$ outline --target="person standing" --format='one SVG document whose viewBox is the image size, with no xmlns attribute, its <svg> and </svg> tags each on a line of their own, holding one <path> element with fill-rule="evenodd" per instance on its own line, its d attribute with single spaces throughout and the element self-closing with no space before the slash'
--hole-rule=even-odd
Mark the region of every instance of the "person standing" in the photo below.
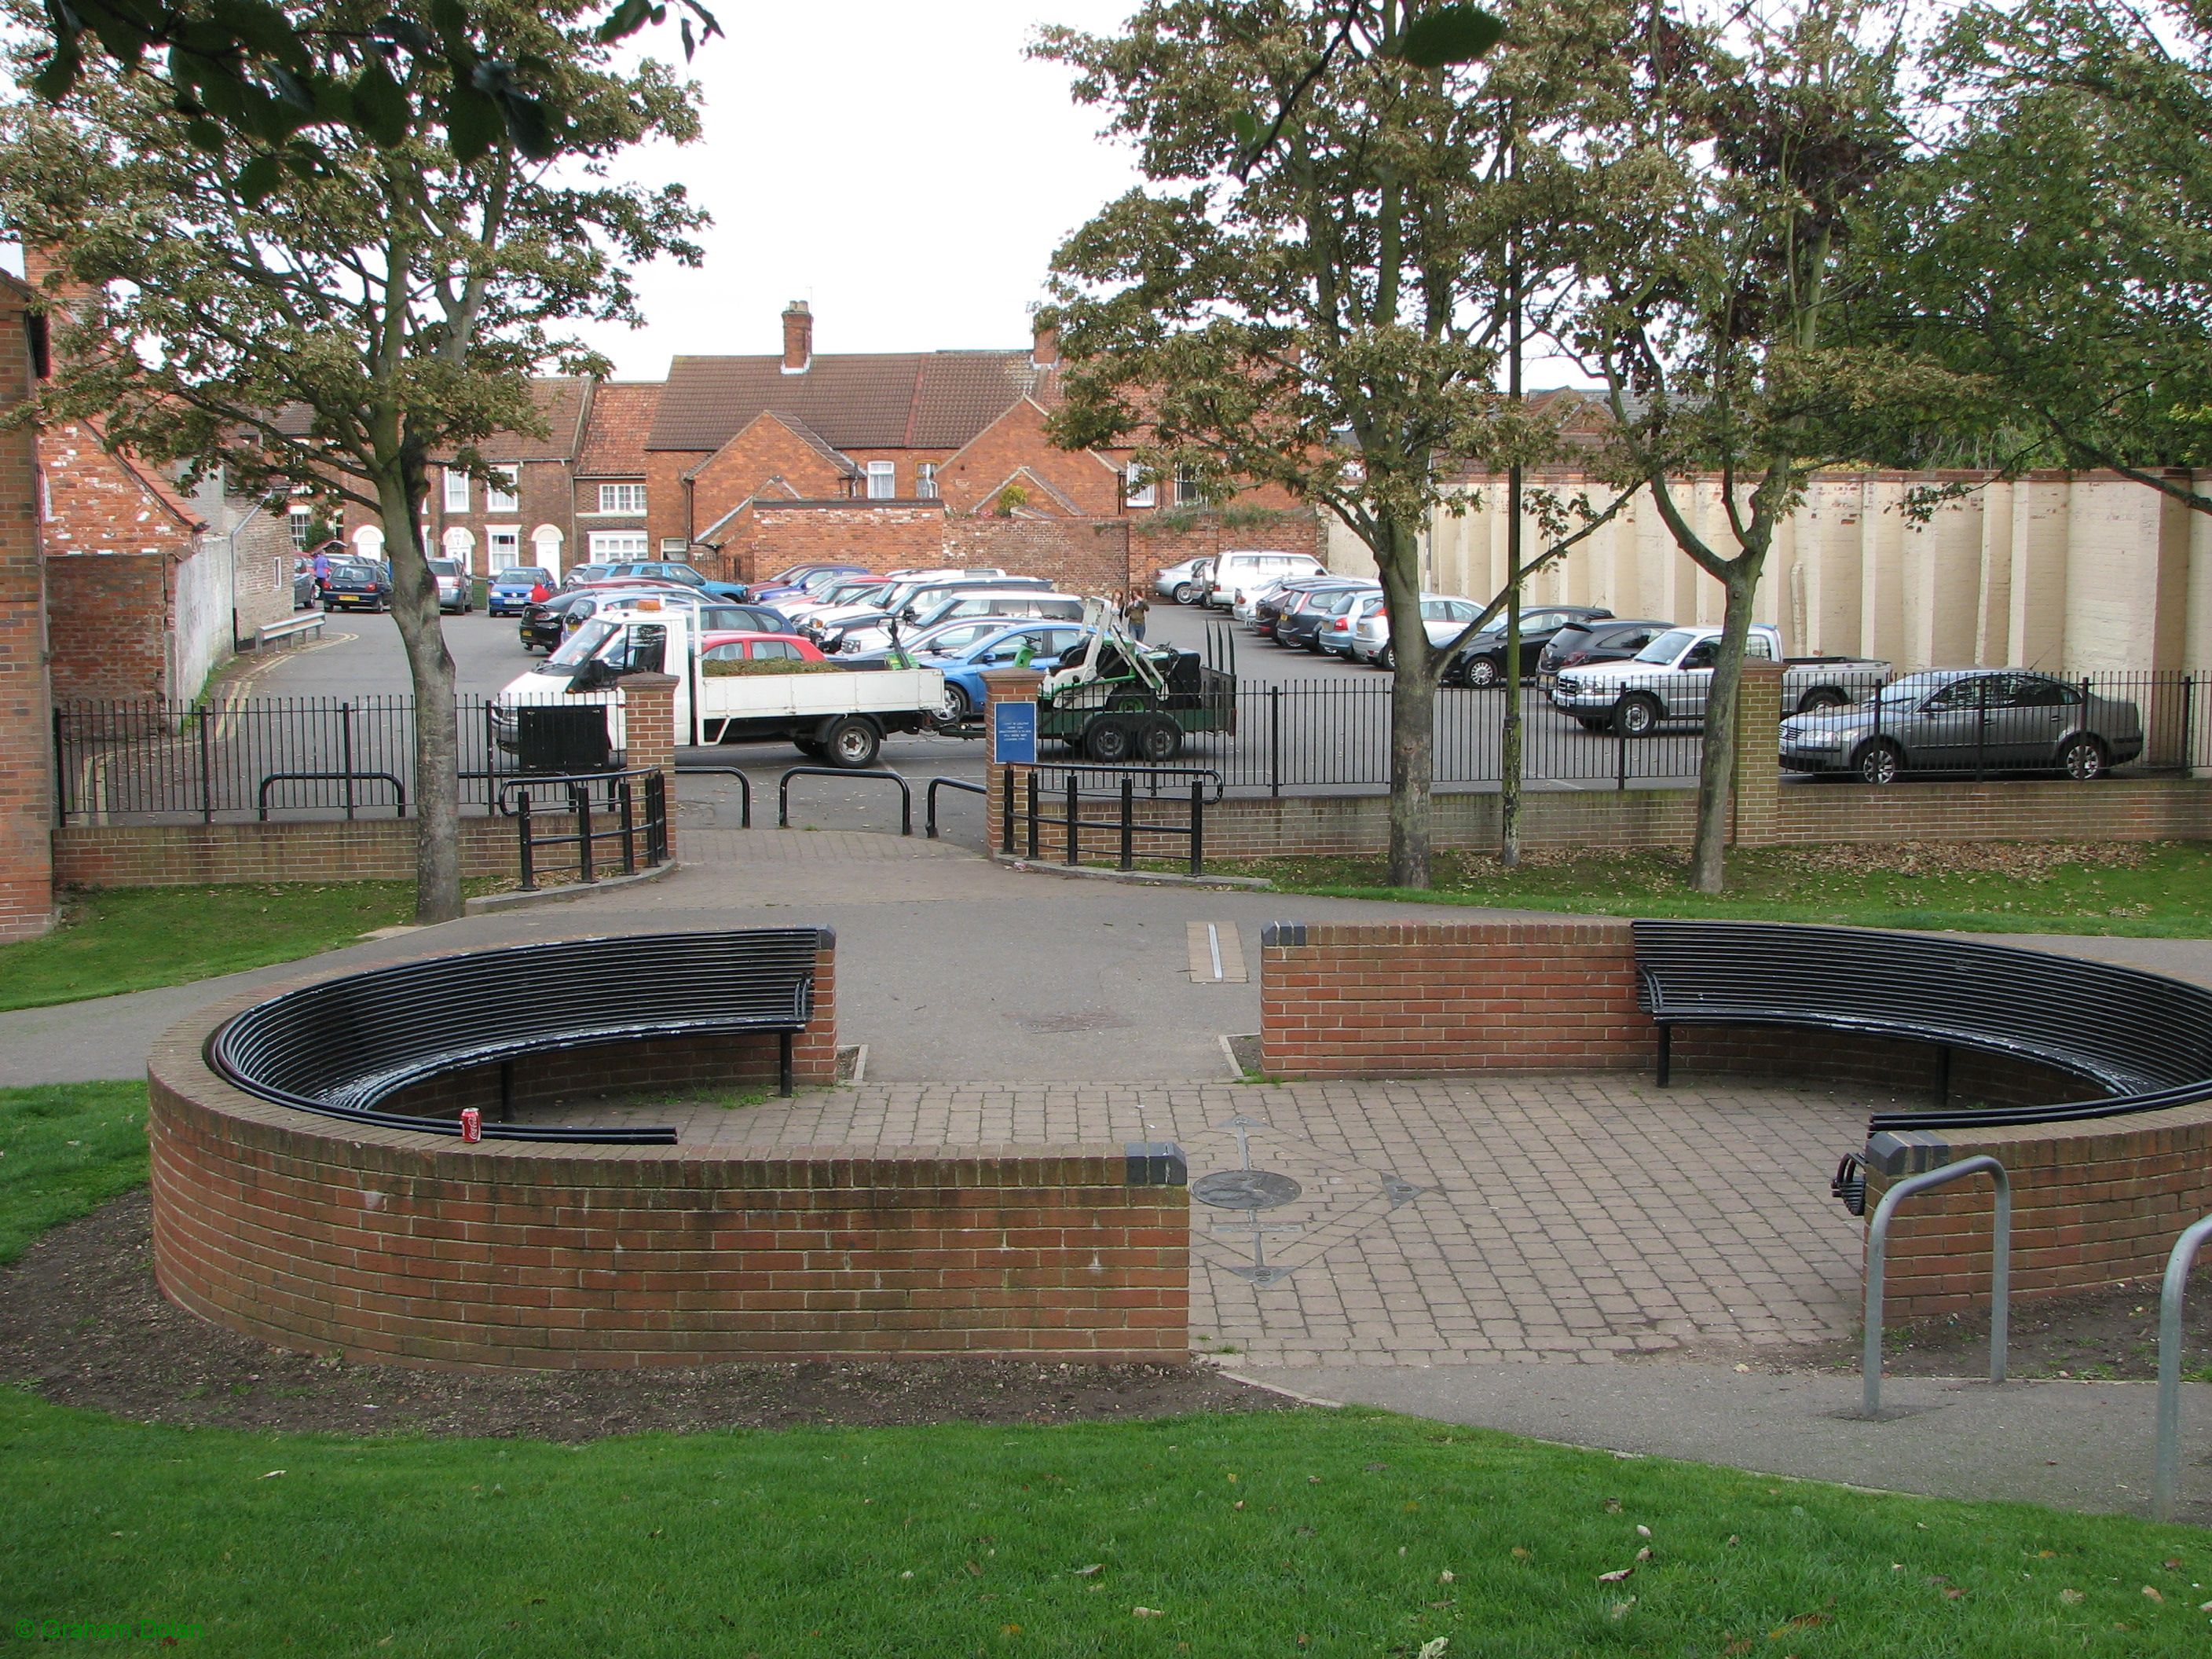
<svg viewBox="0 0 2212 1659">
<path fill-rule="evenodd" d="M 1150 605 L 1140 592 L 1129 598 L 1124 608 L 1124 613 L 1132 636 L 1139 642 L 1145 641 Z"/>
</svg>

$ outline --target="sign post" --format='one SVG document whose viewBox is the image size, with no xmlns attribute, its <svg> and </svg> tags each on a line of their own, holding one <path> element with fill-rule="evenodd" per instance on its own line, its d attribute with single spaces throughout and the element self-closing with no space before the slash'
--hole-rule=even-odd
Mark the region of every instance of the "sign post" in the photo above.
<svg viewBox="0 0 2212 1659">
<path fill-rule="evenodd" d="M 1034 766 L 1037 762 L 1038 708 L 1035 702 L 1004 701 L 992 703 L 992 759 L 994 764 Z"/>
</svg>

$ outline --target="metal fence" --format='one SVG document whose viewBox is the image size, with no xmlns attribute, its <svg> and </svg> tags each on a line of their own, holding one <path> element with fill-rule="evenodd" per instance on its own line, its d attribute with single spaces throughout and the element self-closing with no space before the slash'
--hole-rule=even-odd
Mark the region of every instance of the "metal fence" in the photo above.
<svg viewBox="0 0 2212 1659">
<path fill-rule="evenodd" d="M 415 801 L 413 700 L 404 695 L 353 697 L 256 697 L 203 706 L 166 701 L 74 701 L 57 705 L 53 717 L 58 817 L 63 823 L 204 823 L 406 816 Z M 463 811 L 491 813 L 501 783 L 519 774 L 514 757 L 494 742 L 489 697 L 459 698 L 456 714 Z"/>
</svg>

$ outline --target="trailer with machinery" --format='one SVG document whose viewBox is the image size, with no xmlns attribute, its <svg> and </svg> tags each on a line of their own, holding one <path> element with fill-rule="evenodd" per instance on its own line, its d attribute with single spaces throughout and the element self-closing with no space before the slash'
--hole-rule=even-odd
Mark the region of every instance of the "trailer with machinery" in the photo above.
<svg viewBox="0 0 2212 1659">
<path fill-rule="evenodd" d="M 1051 739 L 1099 764 L 1165 763 L 1177 759 L 1190 735 L 1237 732 L 1237 697 L 1233 640 L 1209 634 L 1206 656 L 1166 646 L 1149 646 L 1135 638 L 1118 608 L 1094 600 L 1086 605 L 1085 623 L 1094 630 L 1082 646 L 1064 653 L 1037 693 L 1039 739 Z"/>
</svg>

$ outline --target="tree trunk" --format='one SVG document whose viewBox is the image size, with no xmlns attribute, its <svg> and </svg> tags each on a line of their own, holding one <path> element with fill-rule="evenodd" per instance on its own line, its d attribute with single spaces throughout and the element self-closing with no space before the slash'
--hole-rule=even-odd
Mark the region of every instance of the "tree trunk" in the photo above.
<svg viewBox="0 0 2212 1659">
<path fill-rule="evenodd" d="M 1763 552 L 1747 551 L 1729 563 L 1724 580 L 1725 603 L 1723 631 L 1708 692 L 1702 744 L 1696 828 L 1689 868 L 1690 884 L 1698 891 L 1717 895 L 1725 890 L 1725 850 L 1729 833 L 1736 762 L 1736 708 L 1745 647 L 1752 618 L 1753 601 L 1763 563 Z"/>
<path fill-rule="evenodd" d="M 1417 540 L 1412 530 L 1390 520 L 1382 526 L 1382 546 L 1376 549 L 1394 658 L 1391 703 L 1389 885 L 1424 889 L 1431 885 L 1434 717 L 1438 671 L 1420 613 Z"/>
<path fill-rule="evenodd" d="M 379 498 L 393 586 L 392 611 L 407 655 L 414 695 L 415 803 L 418 830 L 416 921 L 426 924 L 451 921 L 462 914 L 459 840 L 458 740 L 454 665 L 443 637 L 436 584 L 420 540 L 414 492 L 403 475 L 380 480 Z"/>
</svg>

